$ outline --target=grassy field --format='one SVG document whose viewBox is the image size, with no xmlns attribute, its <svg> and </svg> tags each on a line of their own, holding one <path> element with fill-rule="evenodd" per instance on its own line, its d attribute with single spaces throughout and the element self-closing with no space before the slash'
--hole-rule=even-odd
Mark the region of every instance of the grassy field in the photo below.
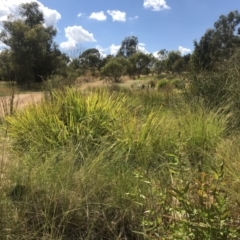
<svg viewBox="0 0 240 240">
<path fill-rule="evenodd" d="M 41 103 L 30 106 L 5 118 L 1 126 L 1 147 L 0 211 L 3 216 L 0 220 L 0 239 L 140 239 L 240 239 L 239 219 L 240 207 L 238 200 L 240 184 L 238 174 L 240 169 L 238 162 L 240 155 L 238 144 L 240 134 L 229 132 L 229 119 L 232 115 L 216 108 L 208 108 L 201 100 L 195 99 L 189 100 L 183 93 L 176 90 L 173 84 L 168 88 L 163 81 L 155 87 L 159 90 L 133 89 L 127 84 L 109 88 L 92 88 L 82 92 L 72 88 L 67 88 L 62 91 L 51 91 Z"/>
</svg>

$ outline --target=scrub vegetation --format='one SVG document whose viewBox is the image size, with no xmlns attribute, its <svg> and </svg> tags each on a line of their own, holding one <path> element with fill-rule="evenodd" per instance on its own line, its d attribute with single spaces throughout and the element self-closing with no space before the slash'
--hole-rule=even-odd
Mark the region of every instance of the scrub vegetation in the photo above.
<svg viewBox="0 0 240 240">
<path fill-rule="evenodd" d="M 0 77 L 2 81 L 0 88 L 9 90 L 9 99 L 1 98 L 0 153 L 0 239 L 77 239 L 137 239 L 179 239 L 213 240 L 240 239 L 240 193 L 239 166 L 240 152 L 239 144 L 240 110 L 239 98 L 240 88 L 240 14 L 236 11 L 220 17 L 212 29 L 208 30 L 196 44 L 193 53 L 183 56 L 177 51 L 160 50 L 158 59 L 138 51 L 138 37 L 125 37 L 117 55 L 102 58 L 97 49 L 88 49 L 75 58 L 62 54 L 52 39 L 56 33 L 55 29 L 43 27 L 44 19 L 35 2 L 21 5 L 20 10 L 23 18 L 15 21 L 7 21 L 3 23 L 4 30 L 0 35 L 0 40 L 11 47 L 0 54 Z M 42 102 L 32 104 L 20 110 L 15 110 L 14 99 L 19 91 L 30 90 L 36 86 L 45 93 Z M 89 88 L 81 87 L 89 83 L 102 80 L 102 87 Z M 22 53 L 25 57 L 24 63 L 17 61 Z M 24 72 L 20 64 L 25 66 Z"/>
</svg>

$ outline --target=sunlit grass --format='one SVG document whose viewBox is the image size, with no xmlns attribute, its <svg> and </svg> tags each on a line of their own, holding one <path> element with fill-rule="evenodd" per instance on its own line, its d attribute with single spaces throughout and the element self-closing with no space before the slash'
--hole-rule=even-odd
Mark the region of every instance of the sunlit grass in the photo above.
<svg viewBox="0 0 240 240">
<path fill-rule="evenodd" d="M 8 134 L 12 144 L 9 160 L 10 164 L 6 173 L 8 182 L 0 182 L 4 193 L 1 197 L 0 211 L 5 215 L 0 224 L 4 238 L 43 239 L 171 239 L 184 239 L 190 232 L 195 237 L 206 234 L 211 239 L 223 239 L 224 234 L 235 231 L 236 227 L 228 225 L 234 217 L 224 212 L 228 201 L 219 203 L 226 191 L 222 192 L 225 180 L 218 170 L 222 159 L 231 158 L 230 152 L 223 152 L 228 117 L 214 109 L 209 110 L 200 102 L 186 103 L 180 94 L 167 96 L 161 92 L 125 92 L 100 89 L 82 93 L 70 88 L 61 92 L 55 91 L 43 102 L 38 105 L 31 106 L 6 118 Z M 214 208 L 206 207 L 206 200 L 202 201 L 199 193 L 204 194 L 215 204 Z M 223 219 L 227 223 L 223 227 L 218 225 L 216 232 L 210 230 L 213 225 L 220 224 Z M 211 224 L 205 229 L 201 228 L 203 224 Z M 237 180 L 237 172 L 231 178 Z M 216 190 L 211 190 L 212 185 Z"/>
</svg>

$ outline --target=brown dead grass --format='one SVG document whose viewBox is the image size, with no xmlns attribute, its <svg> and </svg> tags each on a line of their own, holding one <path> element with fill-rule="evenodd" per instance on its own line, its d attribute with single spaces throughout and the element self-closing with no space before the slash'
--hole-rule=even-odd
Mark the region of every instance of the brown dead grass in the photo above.
<svg viewBox="0 0 240 240">
<path fill-rule="evenodd" d="M 21 93 L 19 94 L 17 90 L 15 95 L 14 93 L 14 99 L 13 108 L 14 110 L 18 110 L 22 109 L 30 104 L 35 104 L 40 102 L 44 97 L 44 93 L 40 92 Z M 77 88 L 81 90 L 85 90 L 89 89 L 94 88 L 106 87 L 107 85 L 106 81 L 102 80 L 99 79 L 101 78 L 96 78 L 85 76 L 77 79 Z M 4 116 L 4 108 L 9 107 L 11 103 L 11 89 L 5 84 L 7 83 L 2 83 L 0 86 L 0 93 L 3 93 L 2 94 L 0 98 L 0 116 Z M 122 79 L 122 83 L 118 83 L 121 87 L 137 89 L 139 85 L 144 84 L 146 85 L 149 80 L 145 80 L 137 79 L 133 80 L 126 76 L 125 75 Z"/>
</svg>

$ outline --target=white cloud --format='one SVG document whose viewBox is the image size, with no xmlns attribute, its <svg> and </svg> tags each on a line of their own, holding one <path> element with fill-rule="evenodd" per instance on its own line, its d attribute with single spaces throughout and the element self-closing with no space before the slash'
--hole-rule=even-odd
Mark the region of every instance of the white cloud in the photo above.
<svg viewBox="0 0 240 240">
<path fill-rule="evenodd" d="M 107 10 L 107 13 L 111 16 L 113 21 L 124 21 L 122 22 L 126 21 L 126 13 L 124 12 L 122 12 L 118 10 Z"/>
<path fill-rule="evenodd" d="M 61 15 L 56 10 L 50 9 L 39 3 L 40 7 L 39 8 L 43 13 L 45 21 L 45 25 L 48 26 L 52 25 L 55 26 L 56 26 L 57 22 L 61 19 Z"/>
<path fill-rule="evenodd" d="M 159 59 L 159 57 L 158 52 L 160 51 L 156 51 L 152 53 L 155 58 Z"/>
<path fill-rule="evenodd" d="M 4 44 L 4 43 L 0 41 L 0 49 L 7 48 L 8 46 Z"/>
<path fill-rule="evenodd" d="M 97 45 L 96 48 L 96 50 L 97 48 L 100 53 L 102 57 L 106 57 L 107 56 L 106 51 L 107 53 L 109 49 L 108 48 L 104 48 L 99 45 Z"/>
<path fill-rule="evenodd" d="M 118 50 L 120 49 L 121 45 L 116 45 L 112 44 L 109 48 L 110 50 L 110 54 L 114 55 L 117 54 Z"/>
<path fill-rule="evenodd" d="M 138 46 L 138 50 L 146 54 L 150 53 L 146 50 L 145 46 L 147 45 L 144 43 L 139 43 Z"/>
<path fill-rule="evenodd" d="M 171 8 L 167 5 L 166 0 L 144 0 L 143 6 L 145 7 L 143 8 L 148 8 L 154 11 L 159 11 L 167 9 L 169 9 Z"/>
<path fill-rule="evenodd" d="M 68 41 L 60 43 L 60 47 L 64 49 L 72 49 L 76 48 L 77 44 L 79 44 L 85 42 L 92 42 L 96 41 L 94 38 L 93 34 L 82 28 L 82 26 L 78 26 L 74 25 L 75 26 L 69 26 L 63 30 L 65 30 L 65 35 Z"/>
<path fill-rule="evenodd" d="M 104 58 L 107 54 L 111 53 L 109 54 L 113 55 L 116 55 L 121 46 L 121 45 L 110 44 L 112 45 L 106 48 L 102 48 L 101 46 L 97 45 L 96 47 L 99 51 Z M 146 50 L 145 46 L 147 46 L 143 43 L 139 43 L 138 46 L 138 50 L 146 54 L 150 53 Z"/>
<path fill-rule="evenodd" d="M 9 49 L 9 47 L 0 41 L 0 54 L 3 50 L 8 49 Z"/>
<path fill-rule="evenodd" d="M 34 2 L 31 0 L 17 0 L 19 1 L 13 0 L 8 0 L 6 1 L 1 1 L 0 8 L 0 21 L 4 21 L 7 20 L 8 15 L 13 15 L 15 19 L 20 17 L 19 10 L 19 5 L 23 3 L 27 3 Z M 38 1 L 34 1 L 37 2 L 39 4 L 39 8 L 43 13 L 45 21 L 45 25 L 50 26 L 48 25 L 53 25 L 55 26 L 57 22 L 61 19 L 61 14 L 55 10 L 53 9 L 51 9 L 45 6 L 40 2 Z"/>
<path fill-rule="evenodd" d="M 79 17 L 84 16 L 82 15 L 84 14 L 80 13 L 76 16 Z"/>
<path fill-rule="evenodd" d="M 104 21 L 108 18 L 107 17 L 103 11 L 99 11 L 101 12 L 96 12 L 90 13 L 92 14 L 88 17 L 91 19 L 94 19 L 100 21 Z"/>
<path fill-rule="evenodd" d="M 181 53 L 181 55 L 185 55 L 191 52 L 191 49 L 185 48 L 181 46 L 180 45 L 178 49 Z"/>
</svg>

